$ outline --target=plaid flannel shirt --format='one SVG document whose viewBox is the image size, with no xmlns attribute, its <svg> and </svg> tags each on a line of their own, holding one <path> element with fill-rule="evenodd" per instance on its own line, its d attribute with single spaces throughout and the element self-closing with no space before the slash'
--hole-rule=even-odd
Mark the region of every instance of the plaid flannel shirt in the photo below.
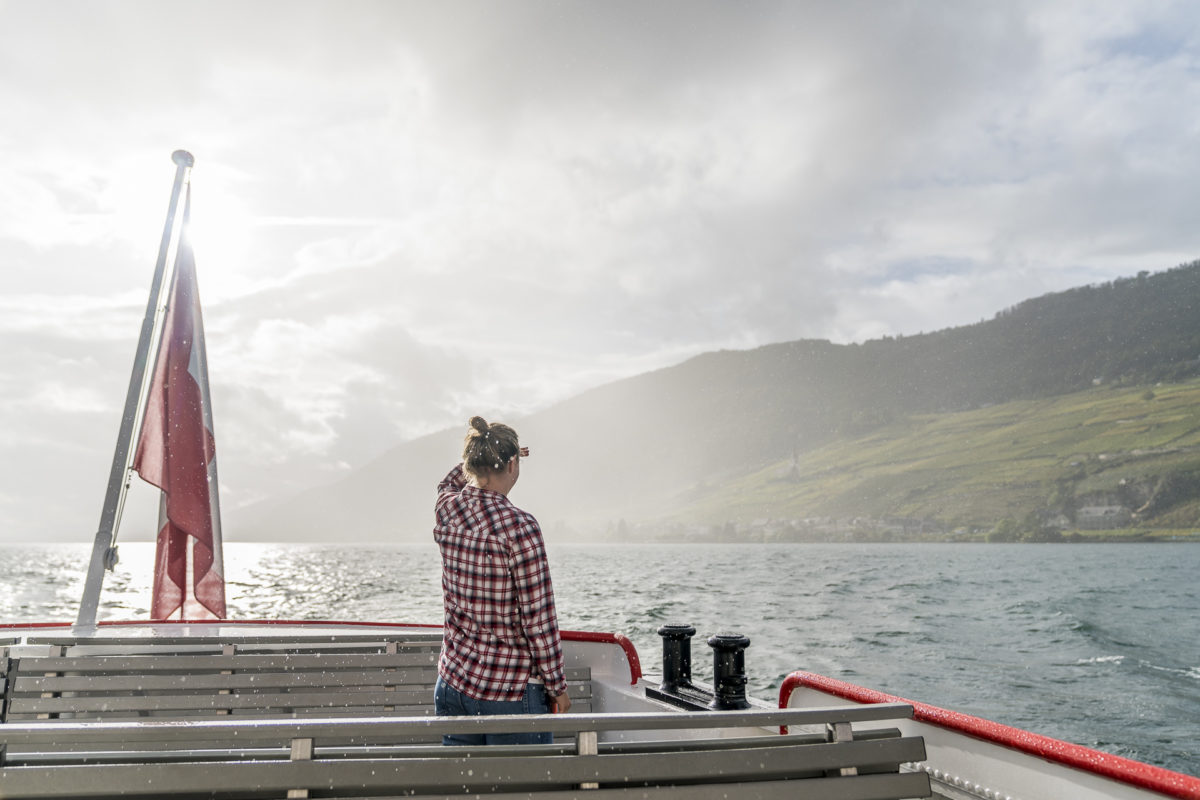
<svg viewBox="0 0 1200 800">
<path fill-rule="evenodd" d="M 540 526 L 533 516 L 513 505 L 505 495 L 466 484 L 461 463 L 439 483 L 434 536 L 441 552 L 444 605 L 444 640 L 438 667 L 440 677 L 453 688 L 479 700 L 520 701 L 530 679 L 540 679 L 552 696 L 566 691 L 564 664 L 552 584 Z"/>
</svg>

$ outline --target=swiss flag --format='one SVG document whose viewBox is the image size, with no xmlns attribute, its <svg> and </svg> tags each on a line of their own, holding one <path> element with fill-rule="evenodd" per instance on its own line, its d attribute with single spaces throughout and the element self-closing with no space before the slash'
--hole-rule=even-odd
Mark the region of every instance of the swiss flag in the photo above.
<svg viewBox="0 0 1200 800">
<path fill-rule="evenodd" d="M 193 253 L 187 236 L 190 190 L 184 210 L 184 226 L 178 249 L 157 358 L 133 467 L 144 480 L 162 490 L 151 612 L 151 619 L 169 619 L 178 611 L 180 619 L 224 619 L 226 614 L 216 456 L 203 329 Z"/>
</svg>

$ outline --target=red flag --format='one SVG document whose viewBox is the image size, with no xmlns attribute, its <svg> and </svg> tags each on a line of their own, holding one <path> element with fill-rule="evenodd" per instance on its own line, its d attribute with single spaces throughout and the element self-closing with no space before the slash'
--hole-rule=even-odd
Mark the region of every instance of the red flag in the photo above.
<svg viewBox="0 0 1200 800">
<path fill-rule="evenodd" d="M 155 368 L 148 398 L 139 442 L 133 466 L 143 479 L 162 490 L 151 612 L 151 619 L 168 619 L 178 610 L 181 619 L 224 618 L 226 614 L 216 458 L 202 321 L 193 254 L 186 234 L 190 192 L 184 212 L 184 231 L 180 241 Z M 188 586 L 189 564 L 192 581 Z"/>
</svg>

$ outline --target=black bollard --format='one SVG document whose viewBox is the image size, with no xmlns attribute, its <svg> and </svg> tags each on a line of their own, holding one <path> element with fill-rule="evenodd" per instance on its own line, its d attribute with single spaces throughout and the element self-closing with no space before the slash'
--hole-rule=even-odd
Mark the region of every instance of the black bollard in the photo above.
<svg viewBox="0 0 1200 800">
<path fill-rule="evenodd" d="M 660 688 L 662 692 L 675 693 L 681 687 L 691 687 L 691 656 L 690 639 L 697 632 L 693 626 L 685 624 L 669 624 L 660 627 L 657 632 L 663 639 L 663 676 Z"/>
<path fill-rule="evenodd" d="M 711 637 L 707 641 L 714 651 L 714 691 L 715 695 L 710 707 L 716 710 L 736 710 L 751 708 L 746 696 L 747 675 L 746 677 L 744 651 L 750 644 L 749 638 L 743 635 L 734 633 L 721 633 Z"/>
</svg>

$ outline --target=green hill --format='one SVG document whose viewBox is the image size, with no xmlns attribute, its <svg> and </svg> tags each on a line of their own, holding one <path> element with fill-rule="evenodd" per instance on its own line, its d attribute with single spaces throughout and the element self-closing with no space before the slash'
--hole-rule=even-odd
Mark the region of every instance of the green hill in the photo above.
<svg viewBox="0 0 1200 800">
<path fill-rule="evenodd" d="M 1147 388 L 1097 388 L 1046 399 L 1017 401 L 971 411 L 918 415 L 884 426 L 864 436 L 842 438 L 789 459 L 778 461 L 737 480 L 696 491 L 693 500 L 670 520 L 674 522 L 716 524 L 731 520 L 742 526 L 764 517 L 774 518 L 773 535 L 785 538 L 825 538 L 836 531 L 830 520 L 843 520 L 841 531 L 859 529 L 860 534 L 921 535 L 938 539 L 957 529 L 979 535 L 1006 519 L 1013 522 L 1000 530 L 1025 538 L 1053 537 L 1053 529 L 1103 528 L 1103 517 L 1090 518 L 1080 510 L 1122 506 L 1132 513 L 1119 521 L 1137 531 L 1200 528 L 1200 380 Z M 869 518 L 855 526 L 844 521 L 851 517 Z"/>
</svg>

